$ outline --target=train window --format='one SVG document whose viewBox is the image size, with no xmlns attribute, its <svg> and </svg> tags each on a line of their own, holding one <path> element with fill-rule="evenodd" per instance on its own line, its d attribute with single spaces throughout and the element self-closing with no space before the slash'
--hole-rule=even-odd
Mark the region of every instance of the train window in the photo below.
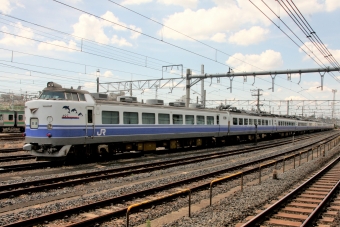
<svg viewBox="0 0 340 227">
<path fill-rule="evenodd" d="M 244 125 L 248 125 L 248 119 L 244 119 Z"/>
<path fill-rule="evenodd" d="M 117 111 L 102 111 L 102 124 L 119 124 L 119 112 Z"/>
<path fill-rule="evenodd" d="M 249 125 L 253 125 L 253 119 L 249 119 Z"/>
<path fill-rule="evenodd" d="M 170 124 L 170 115 L 168 114 L 158 114 L 158 124 Z"/>
<path fill-rule="evenodd" d="M 214 125 L 214 117 L 212 116 L 207 116 L 207 125 Z"/>
<path fill-rule="evenodd" d="M 84 94 L 78 94 L 79 96 L 80 101 L 86 101 L 85 96 Z"/>
<path fill-rule="evenodd" d="M 239 118 L 239 125 L 243 125 L 243 118 Z"/>
<path fill-rule="evenodd" d="M 261 125 L 261 119 L 258 119 L 258 125 Z"/>
<path fill-rule="evenodd" d="M 9 121 L 13 121 L 14 117 L 13 119 L 13 115 L 8 115 L 8 119 Z"/>
<path fill-rule="evenodd" d="M 1 113 L 0 115 L 0 119 L 2 122 L 3 118 L 3 115 Z"/>
<path fill-rule="evenodd" d="M 254 125 L 257 125 L 257 119 L 254 119 Z"/>
<path fill-rule="evenodd" d="M 203 116 L 196 116 L 197 125 L 204 125 L 205 123 L 205 117 Z"/>
<path fill-rule="evenodd" d="M 65 93 L 67 101 L 68 100 L 72 100 L 72 96 L 71 93 Z"/>
<path fill-rule="evenodd" d="M 265 120 L 266 125 L 268 125 L 268 120 Z"/>
<path fill-rule="evenodd" d="M 18 120 L 21 121 L 23 120 L 23 115 L 18 115 Z"/>
<path fill-rule="evenodd" d="M 72 93 L 72 100 L 77 101 L 79 101 L 77 93 Z"/>
<path fill-rule="evenodd" d="M 237 121 L 238 123 L 237 119 L 238 118 L 233 118 L 233 125 L 237 125 Z"/>
<path fill-rule="evenodd" d="M 188 125 L 193 125 L 194 123 L 194 115 L 185 115 L 185 124 Z"/>
<path fill-rule="evenodd" d="M 183 115 L 173 114 L 173 124 L 183 124 Z"/>
<path fill-rule="evenodd" d="M 153 113 L 142 113 L 142 124 L 155 124 L 155 114 Z"/>
<path fill-rule="evenodd" d="M 64 92 L 60 91 L 43 91 L 39 98 L 40 99 L 45 99 L 49 100 L 47 99 L 61 100 L 65 100 L 65 96 Z"/>
<path fill-rule="evenodd" d="M 265 125 L 265 120 L 262 120 L 262 125 Z"/>
<path fill-rule="evenodd" d="M 92 109 L 88 109 L 87 114 L 88 121 L 86 122 L 91 123 L 93 123 L 93 115 L 92 111 L 93 113 Z"/>
<path fill-rule="evenodd" d="M 216 116 L 217 121 L 217 125 L 219 125 L 219 115 Z"/>
<path fill-rule="evenodd" d="M 138 124 L 138 113 L 136 112 L 124 112 L 123 115 L 123 120 L 124 124 Z"/>
</svg>

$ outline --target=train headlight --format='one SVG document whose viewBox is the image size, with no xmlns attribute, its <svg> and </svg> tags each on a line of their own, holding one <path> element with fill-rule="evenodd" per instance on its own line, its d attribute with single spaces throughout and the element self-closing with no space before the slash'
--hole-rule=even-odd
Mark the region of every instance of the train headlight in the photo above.
<svg viewBox="0 0 340 227">
<path fill-rule="evenodd" d="M 51 130 L 53 128 L 52 124 L 47 124 L 47 129 Z"/>
<path fill-rule="evenodd" d="M 25 132 L 21 134 L 23 135 L 21 136 L 26 137 L 26 133 Z"/>
<path fill-rule="evenodd" d="M 47 133 L 46 136 L 50 138 L 52 137 L 52 134 L 51 133 Z"/>
</svg>

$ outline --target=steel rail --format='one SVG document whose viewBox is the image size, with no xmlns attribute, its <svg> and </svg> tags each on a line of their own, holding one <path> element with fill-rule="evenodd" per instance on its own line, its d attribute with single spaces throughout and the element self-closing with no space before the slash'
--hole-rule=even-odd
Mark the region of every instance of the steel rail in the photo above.
<svg viewBox="0 0 340 227">
<path fill-rule="evenodd" d="M 85 210 L 97 209 L 103 206 L 105 206 L 111 203 L 121 203 L 130 199 L 133 199 L 137 197 L 144 197 L 155 193 L 163 190 L 167 190 L 174 187 L 192 182 L 197 181 L 228 172 L 253 165 L 265 161 L 270 160 L 276 157 L 283 156 L 281 154 L 266 158 L 235 166 L 230 168 L 209 173 L 198 176 L 188 179 L 180 180 L 169 184 L 163 185 L 153 188 L 147 189 L 140 191 L 112 198 L 103 200 L 88 204 L 48 214 L 22 221 L 6 225 L 3 227 L 30 226 L 47 220 L 56 219 L 62 217 L 65 215 L 70 215 L 70 213 L 78 213 Z M 103 221 L 110 217 L 123 214 L 127 211 L 127 207 L 119 210 L 115 211 L 99 216 L 89 219 L 81 221 L 83 222 L 69 224 L 68 226 L 90 226 L 98 222 Z M 202 189 L 209 188 L 210 181 L 190 188 L 191 191 L 196 191 Z M 291 153 L 298 150 L 304 149 L 310 145 L 307 145 L 300 148 L 292 149 Z M 253 171 L 257 171 L 258 167 L 253 168 L 244 172 L 250 173 Z"/>
<path fill-rule="evenodd" d="M 327 172 L 335 165 L 340 161 L 340 157 L 337 157 L 334 161 L 330 163 L 312 177 L 288 194 L 257 215 L 247 222 L 240 227 L 251 227 L 259 225 L 259 224 L 264 222 L 270 216 L 278 210 L 283 206 L 293 199 L 299 194 L 311 185 L 315 180 L 319 178 Z"/>
<path fill-rule="evenodd" d="M 280 145 L 284 145 L 291 142 L 280 142 L 280 143 L 256 147 L 238 149 L 236 150 L 219 153 L 215 153 L 201 156 L 197 158 L 190 158 L 190 161 L 186 158 L 179 159 L 168 161 L 164 161 L 147 164 L 144 164 L 127 167 L 118 168 L 107 170 L 102 170 L 89 173 L 85 173 L 65 176 L 25 182 L 0 186 L 0 198 L 5 198 L 9 196 L 16 196 L 27 193 L 32 192 L 36 192 L 44 190 L 48 190 L 60 187 L 72 186 L 105 179 L 110 179 L 118 177 L 121 177 L 133 174 L 138 174 L 151 171 L 155 171 L 161 169 L 203 161 L 225 157 L 242 153 L 251 152 L 256 150 L 265 149 L 271 148 Z"/>
</svg>

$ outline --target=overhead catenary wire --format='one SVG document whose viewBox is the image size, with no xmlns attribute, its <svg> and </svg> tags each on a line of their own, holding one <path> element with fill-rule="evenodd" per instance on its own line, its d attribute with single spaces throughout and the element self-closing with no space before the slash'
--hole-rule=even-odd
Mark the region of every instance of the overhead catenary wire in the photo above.
<svg viewBox="0 0 340 227">
<path fill-rule="evenodd" d="M 259 69 L 264 70 L 260 68 L 235 57 L 216 48 L 212 46 L 197 39 L 183 33 L 160 22 L 153 19 L 138 12 L 120 4 L 111 0 L 107 0 L 110 2 L 117 5 L 117 6 L 121 7 L 138 15 L 156 23 L 177 33 L 183 35 L 183 36 L 199 43 L 214 50 L 218 52 L 226 55 L 237 60 L 253 67 Z"/>
<path fill-rule="evenodd" d="M 176 64 L 156 58 L 141 54 L 131 51 L 120 48 L 114 46 L 99 42 L 89 39 L 71 34 L 58 30 L 45 26 L 22 19 L 9 15 L 0 12 L 0 16 L 1 15 L 14 19 L 30 24 L 36 26 L 55 32 L 72 37 L 78 40 L 81 40 L 86 41 L 90 43 L 97 44 L 101 46 L 104 46 L 108 48 L 113 49 L 116 51 L 118 50 L 122 53 L 127 52 L 125 53 L 132 54 L 129 56 L 133 56 L 137 55 L 142 57 L 144 58 L 140 58 L 141 61 L 147 59 L 147 62 L 157 61 L 168 64 Z M 28 28 L 37 31 L 57 38 L 66 40 L 65 38 L 61 37 L 38 30 L 34 28 Z M 14 25 L 10 24 L 6 24 L 8 25 L 20 29 L 24 29 Z M 192 70 L 198 72 L 201 70 L 196 70 Z M 86 43 L 83 43 L 84 46 L 86 46 Z M 6 19 L 0 18 L 4 20 Z M 10 21 L 10 22 L 14 22 L 12 21 Z M 7 21 L 8 21 L 10 20 L 6 20 Z M 161 65 L 163 64 L 158 64 Z"/>
<path fill-rule="evenodd" d="M 262 0 L 262 1 L 271 12 L 285 25 L 300 42 L 310 51 L 321 64 L 319 64 L 316 60 L 301 47 L 285 32 L 271 19 L 255 4 L 250 0 L 249 0 L 256 8 L 280 30 L 297 46 L 308 56 L 317 64 L 322 68 L 321 63 L 324 67 L 326 67 L 324 63 L 316 56 L 314 52 L 309 49 L 305 44 L 292 30 L 271 8 Z M 331 77 L 338 82 L 340 82 L 340 81 L 334 74 L 330 73 Z"/>
<path fill-rule="evenodd" d="M 221 62 L 217 61 L 214 59 L 207 57 L 203 55 L 190 50 L 185 48 L 166 41 L 160 39 L 151 35 L 150 35 L 129 27 L 112 21 L 101 17 L 94 14 L 86 11 L 67 4 L 56 0 L 51 0 L 53 1 L 60 4 L 75 10 L 86 14 L 102 20 L 116 25 L 124 28 L 134 32 L 139 33 L 139 34 L 147 37 L 161 42 L 166 44 L 184 51 L 201 57 L 216 63 L 222 65 L 226 66 L 230 68 L 237 69 Z"/>
<path fill-rule="evenodd" d="M 312 40 L 313 36 L 315 40 L 314 43 L 314 45 L 321 49 L 324 54 L 324 56 L 330 63 L 334 65 L 334 67 L 340 67 L 340 66 L 339 62 L 335 59 L 328 49 L 323 43 L 320 38 L 316 35 L 316 33 L 312 27 L 310 25 L 303 15 L 297 7 L 292 0 L 291 0 L 292 4 L 290 4 L 288 0 L 287 1 L 288 5 L 291 7 L 302 23 L 308 31 L 310 35 L 306 36 L 308 37 L 310 36 Z M 329 57 L 333 58 L 331 59 L 327 58 Z"/>
<path fill-rule="evenodd" d="M 326 52 L 325 54 L 325 50 L 322 49 L 318 43 L 310 33 L 312 32 L 307 30 L 309 29 L 307 27 L 306 29 L 304 22 L 299 20 L 299 17 L 301 20 L 301 17 L 299 15 L 295 16 L 294 14 L 288 6 L 282 0 L 282 4 L 278 1 L 281 6 L 286 12 L 288 15 L 300 29 L 305 35 L 312 43 L 322 54 L 325 58 Z M 332 66 L 336 68 L 337 67 L 339 67 L 331 61 L 329 61 Z M 295 9 L 291 9 L 295 12 L 296 13 Z M 291 6 L 288 1 L 286 2 Z M 326 59 L 328 60 L 327 57 Z"/>
</svg>

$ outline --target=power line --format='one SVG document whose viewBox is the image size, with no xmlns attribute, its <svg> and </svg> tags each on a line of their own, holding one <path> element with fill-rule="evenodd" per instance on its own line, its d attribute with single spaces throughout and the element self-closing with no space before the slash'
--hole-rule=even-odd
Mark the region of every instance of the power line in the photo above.
<svg viewBox="0 0 340 227">
<path fill-rule="evenodd" d="M 80 9 L 61 2 L 56 0 L 51 0 L 53 1 L 60 4 L 73 9 L 77 11 L 81 12 L 99 19 L 111 23 L 129 30 L 135 32 L 139 34 L 147 37 L 164 43 L 177 48 L 179 49 L 187 52 L 201 57 L 225 66 L 227 66 L 230 68 L 234 68 L 230 66 L 221 62 L 217 61 L 217 59 L 213 59 L 205 56 L 203 55 L 187 49 L 171 43 L 160 39 L 137 30 L 121 24 L 114 22 L 96 15 Z"/>
<path fill-rule="evenodd" d="M 323 67 L 301 47 L 285 32 L 272 20 L 256 5 L 250 0 L 249 0 L 262 14 L 266 17 L 282 32 L 297 46 L 308 56 L 316 63 L 321 67 Z M 271 8 L 262 0 L 261 0 L 272 13 L 285 25 L 300 42 L 311 52 L 320 63 L 326 67 L 322 62 L 315 54 L 315 53 L 308 48 L 305 44 L 292 30 Z M 336 78 L 333 74 L 329 74 L 338 82 L 340 82 L 340 80 Z M 280 5 L 281 5 L 279 1 L 278 1 Z"/>
<path fill-rule="evenodd" d="M 236 58 L 229 54 L 217 49 L 218 48 L 216 48 L 190 36 L 183 33 L 164 24 L 160 23 L 160 22 L 155 20 L 140 13 L 133 10 L 118 3 L 111 0 L 108 0 L 108 1 L 134 13 L 138 15 L 156 23 L 162 26 L 180 34 L 203 45 L 208 47 L 216 51 L 217 52 L 224 54 L 239 61 L 256 68 L 259 69 L 264 70 L 260 68 L 244 61 L 240 59 Z"/>
</svg>

